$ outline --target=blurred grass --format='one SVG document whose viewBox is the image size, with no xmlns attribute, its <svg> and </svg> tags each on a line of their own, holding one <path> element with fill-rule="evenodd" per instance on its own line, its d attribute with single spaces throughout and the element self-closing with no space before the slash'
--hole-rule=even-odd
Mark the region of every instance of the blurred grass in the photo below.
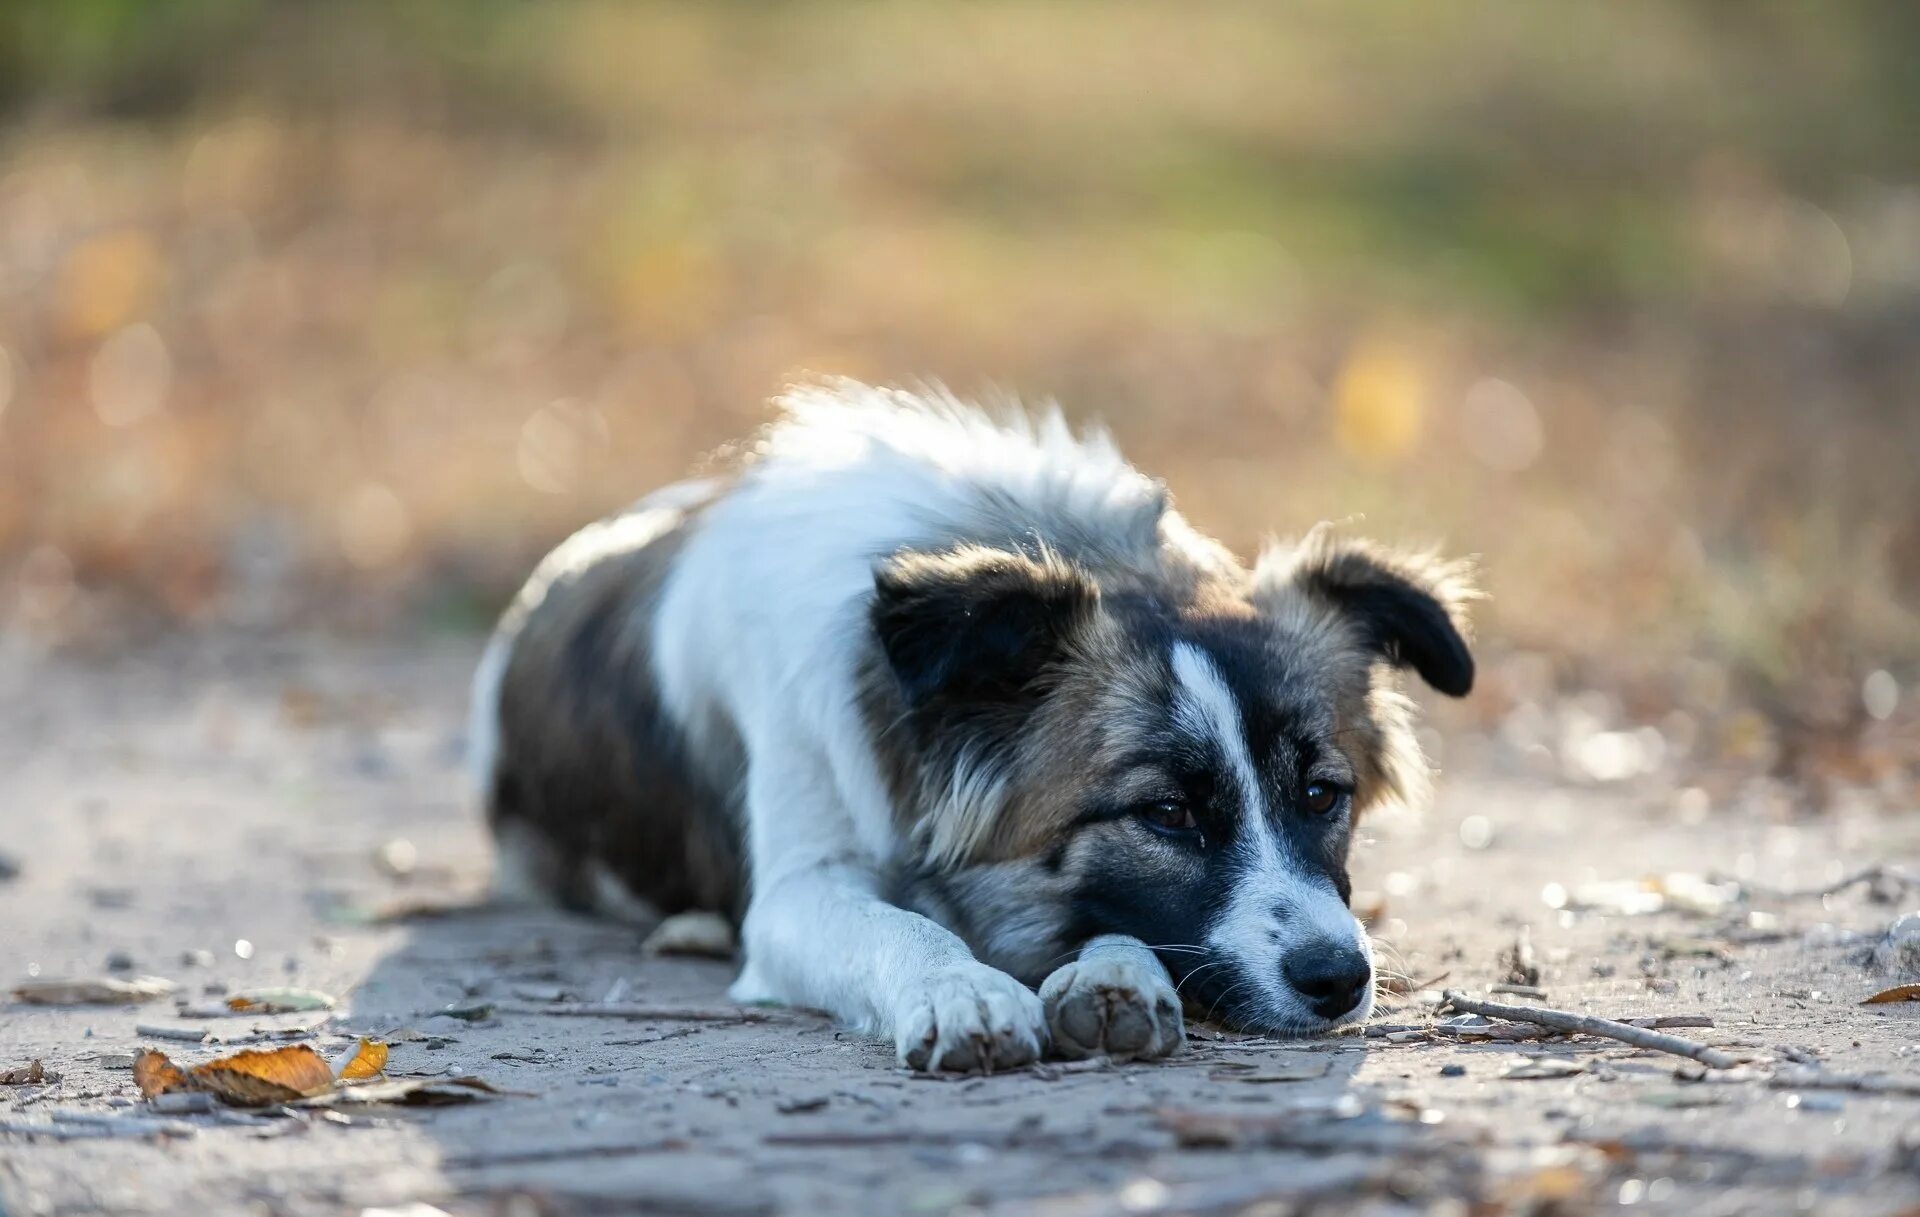
<svg viewBox="0 0 1920 1217">
<path fill-rule="evenodd" d="M 1494 648 L 1547 655 L 1568 684 L 1761 706 L 1777 733 L 1857 726 L 1867 672 L 1919 679 L 1920 453 L 1920 8 L 1876 3 L 1121 3 L 277 3 L 266 0 L 70 0 L 0 9 L 0 568 L 11 635 L 55 641 L 124 636 L 130 621 L 389 627 L 480 622 L 546 544 L 757 424 L 766 397 L 793 375 L 827 371 L 1060 395 L 1071 413 L 1105 418 L 1200 522 L 1243 548 L 1329 515 L 1483 554 Z"/>
</svg>

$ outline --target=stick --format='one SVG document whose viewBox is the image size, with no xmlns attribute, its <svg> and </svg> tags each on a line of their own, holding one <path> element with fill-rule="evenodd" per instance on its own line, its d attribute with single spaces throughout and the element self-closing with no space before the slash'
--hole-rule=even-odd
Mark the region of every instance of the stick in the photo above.
<svg viewBox="0 0 1920 1217">
<path fill-rule="evenodd" d="M 1920 1096 L 1920 1078 L 1828 1073 L 1821 1068 L 1783 1069 L 1767 1080 L 1768 1087 L 1775 1089 L 1815 1089 L 1838 1090 L 1885 1095 Z"/>
<path fill-rule="evenodd" d="M 1695 1060 L 1711 1068 L 1731 1068 L 1741 1063 L 1739 1059 L 1724 1051 L 1675 1036 L 1607 1019 L 1547 1008 L 1515 1006 L 1481 1001 L 1449 989 L 1442 997 L 1445 1005 L 1465 1013 L 1540 1025 L 1567 1032 L 1588 1034 L 1617 1040 L 1644 1049 L 1675 1054 Z"/>
<path fill-rule="evenodd" d="M 727 1023 L 757 1023 L 783 1020 L 786 1012 L 743 1008 L 708 1008 L 659 1006 L 631 1003 L 585 1002 L 557 1002 L 549 1003 L 504 1001 L 491 1004 L 497 1013 L 570 1017 L 591 1017 L 646 1021 L 671 1021 Z"/>
<path fill-rule="evenodd" d="M 137 1024 L 134 1031 L 137 1036 L 197 1043 L 205 1043 L 214 1038 L 213 1034 L 209 1028 L 201 1027 L 173 1027 L 151 1024 Z"/>
<path fill-rule="evenodd" d="M 1736 880 L 1750 894 L 1776 900 L 1788 900 L 1820 898 L 1836 895 L 1861 883 L 1870 883 L 1883 879 L 1891 880 L 1906 887 L 1920 886 L 1920 878 L 1901 868 L 1882 864 L 1875 864 L 1850 874 L 1831 884 L 1807 888 L 1778 888 Z"/>
</svg>

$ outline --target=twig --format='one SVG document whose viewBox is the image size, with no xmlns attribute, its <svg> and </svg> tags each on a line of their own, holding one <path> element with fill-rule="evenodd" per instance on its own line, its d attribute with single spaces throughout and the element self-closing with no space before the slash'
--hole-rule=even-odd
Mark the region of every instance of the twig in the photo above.
<svg viewBox="0 0 1920 1217">
<path fill-rule="evenodd" d="M 1822 1069 L 1802 1067 L 1781 1070 L 1767 1080 L 1768 1087 L 1775 1089 L 1814 1089 L 1850 1091 L 1871 1094 L 1906 1096 L 1920 1096 L 1920 1078 L 1828 1073 Z"/>
<path fill-rule="evenodd" d="M 504 1001 L 490 1004 L 497 1013 L 565 1017 L 607 1018 L 640 1021 L 664 1021 L 734 1023 L 756 1023 L 786 1020 L 791 1017 L 788 1011 L 745 1008 L 715 1008 L 660 1006 L 632 1003 L 586 1002 L 536 1002 Z"/>
<path fill-rule="evenodd" d="M 196 1043 L 205 1043 L 215 1038 L 211 1030 L 205 1027 L 173 1027 L 151 1024 L 137 1024 L 134 1030 L 137 1036 Z"/>
<path fill-rule="evenodd" d="M 1875 863 L 1827 885 L 1804 888 L 1779 888 L 1737 880 L 1746 894 L 1777 900 L 1789 900 L 1819 898 L 1833 896 L 1860 884 L 1888 880 L 1906 887 L 1920 886 L 1920 877 L 1899 867 Z"/>
<path fill-rule="evenodd" d="M 1539 1000 L 1548 998 L 1548 991 L 1538 986 L 1506 982 L 1500 982 L 1488 986 L 1488 991 L 1492 993 L 1523 997 Z"/>
<path fill-rule="evenodd" d="M 1443 996 L 1444 1004 L 1462 1012 L 1544 1026 L 1567 1032 L 1588 1034 L 1617 1040 L 1640 1048 L 1688 1057 L 1712 1068 L 1731 1068 L 1741 1063 L 1740 1059 L 1724 1051 L 1675 1036 L 1607 1019 L 1543 1007 L 1525 1007 L 1480 1001 L 1449 989 Z"/>
</svg>

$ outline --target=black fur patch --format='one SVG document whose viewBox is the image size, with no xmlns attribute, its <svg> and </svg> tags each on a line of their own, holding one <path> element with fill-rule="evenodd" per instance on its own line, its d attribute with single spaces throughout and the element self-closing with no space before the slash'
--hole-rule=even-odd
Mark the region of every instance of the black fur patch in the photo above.
<svg viewBox="0 0 1920 1217">
<path fill-rule="evenodd" d="M 1302 590 L 1339 610 L 1355 623 L 1369 649 L 1391 664 L 1412 667 L 1428 684 L 1443 694 L 1461 698 L 1471 691 L 1475 673 L 1474 662 L 1459 622 L 1461 599 L 1466 595 L 1458 571 L 1449 565 L 1388 553 L 1366 543 L 1333 541 L 1323 533 L 1311 538 L 1292 575 Z"/>
<path fill-rule="evenodd" d="M 1008 707 L 1024 702 L 1098 599 L 1094 588 L 1080 573 L 1062 562 L 1039 562 L 1009 551 L 964 548 L 940 554 L 903 553 L 882 564 L 876 572 L 871 622 L 907 705 L 916 711 Z"/>
<path fill-rule="evenodd" d="M 720 771 L 706 772 L 692 765 L 684 742 L 659 703 L 646 638 L 654 604 L 683 538 L 683 524 L 633 548 L 613 547 L 554 579 L 521 621 L 502 685 L 499 712 L 500 740 L 488 812 L 495 831 L 530 831 L 543 849 L 548 872 L 540 877 L 563 907 L 594 910 L 593 864 L 605 866 L 631 893 L 665 915 L 690 909 L 714 910 L 738 918 L 744 909 L 746 864 L 737 803 L 745 752 L 730 734 L 706 753 L 721 758 Z"/>
</svg>

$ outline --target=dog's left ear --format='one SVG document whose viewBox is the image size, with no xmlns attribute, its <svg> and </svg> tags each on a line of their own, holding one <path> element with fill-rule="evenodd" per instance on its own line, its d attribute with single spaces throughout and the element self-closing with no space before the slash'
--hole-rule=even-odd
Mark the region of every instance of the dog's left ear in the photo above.
<svg viewBox="0 0 1920 1217">
<path fill-rule="evenodd" d="M 917 710 L 937 701 L 972 708 L 1015 708 L 1028 701 L 1078 628 L 1090 617 L 1098 601 L 1097 589 L 1083 573 L 1065 562 L 1033 559 L 1012 551 L 971 546 L 935 553 L 904 551 L 878 565 L 870 621 L 909 706 Z"/>
<path fill-rule="evenodd" d="M 1322 524 L 1295 546 L 1273 546 L 1263 553 L 1255 570 L 1254 602 L 1276 612 L 1287 597 L 1301 596 L 1337 611 L 1354 624 L 1368 649 L 1379 659 L 1396 666 L 1410 666 L 1433 688 L 1452 697 L 1463 697 L 1473 688 L 1474 662 L 1469 648 L 1465 604 L 1478 596 L 1469 581 L 1467 564 L 1386 549 L 1364 541 L 1335 537 L 1329 527 Z"/>
</svg>

